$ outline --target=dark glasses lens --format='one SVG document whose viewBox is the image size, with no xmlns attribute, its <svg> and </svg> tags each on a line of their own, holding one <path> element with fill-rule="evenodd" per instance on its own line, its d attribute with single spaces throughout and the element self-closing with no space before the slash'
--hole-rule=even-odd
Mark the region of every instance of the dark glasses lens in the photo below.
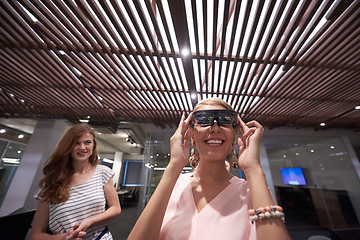
<svg viewBox="0 0 360 240">
<path fill-rule="evenodd" d="M 194 112 L 192 118 L 191 122 L 191 126 L 197 125 L 203 127 L 209 126 L 213 126 L 216 119 L 218 126 L 231 126 L 235 128 L 238 122 L 238 115 L 235 111 L 229 110 L 201 110 L 203 111 L 198 111 Z"/>
</svg>

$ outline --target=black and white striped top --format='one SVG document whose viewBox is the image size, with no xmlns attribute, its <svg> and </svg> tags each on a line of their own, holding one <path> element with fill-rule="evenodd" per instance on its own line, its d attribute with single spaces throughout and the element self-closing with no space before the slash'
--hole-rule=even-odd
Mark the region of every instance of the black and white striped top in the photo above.
<svg viewBox="0 0 360 240">
<path fill-rule="evenodd" d="M 71 187 L 70 197 L 66 202 L 49 206 L 49 227 L 53 234 L 58 234 L 66 232 L 73 227 L 75 223 L 80 223 L 86 219 L 104 212 L 106 201 L 103 188 L 114 175 L 114 172 L 109 167 L 101 165 L 97 165 L 93 175 L 89 180 L 82 184 L 76 185 Z M 95 239 L 101 232 L 105 226 L 98 226 L 96 227 L 91 227 L 86 230 L 87 234 L 83 239 L 88 240 Z M 108 232 L 100 239 L 105 240 L 113 240 L 112 236 L 110 232 Z"/>
</svg>

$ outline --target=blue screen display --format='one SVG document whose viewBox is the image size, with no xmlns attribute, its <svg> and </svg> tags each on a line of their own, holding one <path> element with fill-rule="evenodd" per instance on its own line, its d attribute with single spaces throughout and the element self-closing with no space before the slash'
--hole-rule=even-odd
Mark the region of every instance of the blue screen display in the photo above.
<svg viewBox="0 0 360 240">
<path fill-rule="evenodd" d="M 302 168 L 298 167 L 294 168 L 288 168 L 280 169 L 282 177 L 283 183 L 289 185 L 306 185 L 306 181 L 303 173 Z"/>
</svg>

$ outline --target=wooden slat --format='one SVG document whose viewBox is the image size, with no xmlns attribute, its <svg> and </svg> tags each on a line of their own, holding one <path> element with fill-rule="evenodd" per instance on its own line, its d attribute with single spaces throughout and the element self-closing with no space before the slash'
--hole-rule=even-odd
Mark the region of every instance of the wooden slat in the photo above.
<svg viewBox="0 0 360 240">
<path fill-rule="evenodd" d="M 66 1 L 0 1 L 0 117 L 64 118 L 74 123 L 87 116 L 91 116 L 91 121 L 117 123 L 121 119 L 142 122 L 151 122 L 162 128 L 176 126 L 182 113 L 189 114 L 197 101 L 205 97 L 218 96 L 229 102 L 245 120 L 256 119 L 269 128 L 284 126 L 311 127 L 315 129 L 342 128 L 360 130 L 359 111 L 354 109 L 360 97 L 360 1 L 354 1 L 298 1 L 265 1 L 241 0 L 190 1 L 191 12 L 187 12 L 185 0 L 173 1 L 88 1 L 84 0 Z M 195 43 L 189 56 L 183 57 L 176 47 L 190 46 L 190 42 Z M 325 128 L 319 128 L 319 121 L 328 122 Z M 194 100 L 189 97 L 192 91 L 198 95 Z M 194 28 L 194 36 L 189 36 L 190 28 Z M 192 22 L 187 22 L 187 15 L 192 15 Z M 213 36 L 207 35 L 212 27 Z M 194 66 L 198 72 L 195 79 Z M 29 13 L 38 20 L 33 20 Z M 213 45 L 208 45 L 210 39 Z"/>
</svg>

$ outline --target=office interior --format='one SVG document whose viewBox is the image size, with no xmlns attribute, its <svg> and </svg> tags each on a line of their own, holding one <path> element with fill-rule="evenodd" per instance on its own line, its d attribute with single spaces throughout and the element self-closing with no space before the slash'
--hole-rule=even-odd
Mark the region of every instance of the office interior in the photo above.
<svg viewBox="0 0 360 240">
<path fill-rule="evenodd" d="M 283 207 L 286 215 L 286 224 L 292 239 L 309 239 L 316 236 L 325 239 L 352 239 L 359 237 L 360 203 L 360 100 L 359 29 L 360 1 L 249 1 L 230 0 L 220 1 L 165 1 L 23 1 L 3 1 L 0 5 L 0 213 L 1 231 L 9 230 L 27 238 L 36 203 L 34 199 L 44 164 L 66 129 L 76 124 L 86 123 L 92 126 L 97 137 L 100 162 L 115 171 L 114 181 L 123 210 L 119 217 L 108 224 L 115 239 L 126 239 L 133 225 L 154 191 L 171 156 L 169 140 L 175 131 L 182 114 L 188 115 L 198 101 L 211 97 L 218 97 L 230 103 L 244 121 L 257 120 L 266 128 L 260 146 L 261 162 L 270 189 L 277 203 Z M 246 178 L 240 168 L 231 172 L 238 177 Z M 192 172 L 188 164 L 182 172 Z"/>
</svg>

